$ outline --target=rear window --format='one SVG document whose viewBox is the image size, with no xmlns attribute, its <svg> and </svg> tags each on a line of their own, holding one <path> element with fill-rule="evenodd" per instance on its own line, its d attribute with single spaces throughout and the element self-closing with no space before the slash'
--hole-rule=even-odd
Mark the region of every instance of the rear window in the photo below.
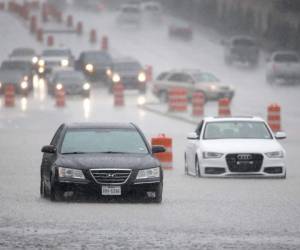
<svg viewBox="0 0 300 250">
<path fill-rule="evenodd" d="M 85 61 L 89 62 L 90 63 L 96 62 L 103 63 L 111 62 L 112 61 L 110 55 L 106 53 L 98 52 L 90 52 L 85 54 Z"/>
<path fill-rule="evenodd" d="M 275 61 L 278 62 L 299 62 L 299 57 L 297 55 L 291 54 L 277 54 L 274 58 Z"/>
<path fill-rule="evenodd" d="M 67 50 L 44 50 L 42 54 L 44 56 L 48 56 L 52 57 L 51 56 L 55 57 L 58 56 L 58 57 L 60 56 L 64 56 L 68 57 L 70 54 L 71 53 Z"/>
<path fill-rule="evenodd" d="M 242 46 L 251 47 L 256 46 L 256 44 L 253 40 L 247 39 L 237 39 L 233 41 L 234 46 Z"/>
</svg>

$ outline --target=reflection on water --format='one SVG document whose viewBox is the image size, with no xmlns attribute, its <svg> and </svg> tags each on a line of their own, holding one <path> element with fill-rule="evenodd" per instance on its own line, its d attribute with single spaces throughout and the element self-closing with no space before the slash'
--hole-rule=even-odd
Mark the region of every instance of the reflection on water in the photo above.
<svg viewBox="0 0 300 250">
<path fill-rule="evenodd" d="M 28 103 L 28 101 L 26 97 L 22 97 L 20 101 L 21 109 L 23 112 L 27 111 Z"/>
<path fill-rule="evenodd" d="M 46 84 L 44 79 L 42 77 L 40 80 L 39 78 L 38 85 L 38 92 L 40 101 L 44 101 L 46 96 Z"/>
<path fill-rule="evenodd" d="M 90 103 L 90 99 L 89 98 L 85 98 L 83 101 L 83 106 L 85 120 L 86 118 L 87 120 L 90 116 L 90 105 L 91 107 Z"/>
<path fill-rule="evenodd" d="M 144 105 L 146 103 L 146 99 L 145 96 L 139 96 L 137 100 L 138 105 Z"/>
<path fill-rule="evenodd" d="M 38 75 L 34 75 L 33 78 L 33 85 L 34 89 L 37 89 L 39 85 L 39 79 Z"/>
</svg>

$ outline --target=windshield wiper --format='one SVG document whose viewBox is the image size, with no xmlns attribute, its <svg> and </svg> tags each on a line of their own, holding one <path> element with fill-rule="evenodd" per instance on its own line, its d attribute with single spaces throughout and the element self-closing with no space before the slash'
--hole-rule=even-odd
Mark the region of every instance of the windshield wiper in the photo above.
<svg viewBox="0 0 300 250">
<path fill-rule="evenodd" d="M 102 151 L 104 152 L 100 152 L 98 153 L 112 154 L 126 154 L 126 152 L 122 152 L 112 151 Z"/>
<path fill-rule="evenodd" d="M 86 152 L 75 151 L 73 152 L 68 152 L 62 153 L 63 155 L 74 154 L 86 154 Z"/>
</svg>

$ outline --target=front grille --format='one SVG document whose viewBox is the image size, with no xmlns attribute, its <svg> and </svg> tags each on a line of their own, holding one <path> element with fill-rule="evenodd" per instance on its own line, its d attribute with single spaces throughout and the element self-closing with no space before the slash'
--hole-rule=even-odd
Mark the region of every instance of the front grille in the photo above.
<svg viewBox="0 0 300 250">
<path fill-rule="evenodd" d="M 248 172 L 259 172 L 261 168 L 263 161 L 263 156 L 264 155 L 260 154 L 242 153 L 244 154 L 230 154 L 226 155 L 226 159 L 227 165 L 230 171 L 233 172 L 243 172 L 241 173 Z"/>
<path fill-rule="evenodd" d="M 128 179 L 131 173 L 131 170 L 129 169 L 92 169 L 90 170 L 91 174 L 97 183 L 102 184 L 121 184 L 125 183 Z"/>
</svg>

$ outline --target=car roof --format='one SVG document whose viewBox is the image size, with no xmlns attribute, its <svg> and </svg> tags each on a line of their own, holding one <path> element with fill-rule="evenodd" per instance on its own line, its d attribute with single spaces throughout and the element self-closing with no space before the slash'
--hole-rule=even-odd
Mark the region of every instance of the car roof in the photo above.
<svg viewBox="0 0 300 250">
<path fill-rule="evenodd" d="M 84 123 L 86 122 L 81 123 L 73 123 L 65 124 L 66 127 L 70 129 L 90 129 L 88 128 L 94 129 L 92 128 L 107 129 L 111 128 L 114 129 L 134 129 L 136 128 L 134 124 L 132 123 L 124 123 L 106 122 L 102 122 L 100 123 L 96 122 L 94 123 L 90 122 Z"/>
<path fill-rule="evenodd" d="M 205 117 L 203 120 L 206 122 L 214 122 L 231 121 L 257 121 L 264 122 L 264 119 L 261 118 L 256 116 L 236 116 L 226 117 L 222 117 L 216 116 L 218 117 Z"/>
<path fill-rule="evenodd" d="M 113 63 L 139 63 L 139 61 L 134 58 L 130 57 L 120 57 L 118 58 L 113 58 Z"/>
</svg>

